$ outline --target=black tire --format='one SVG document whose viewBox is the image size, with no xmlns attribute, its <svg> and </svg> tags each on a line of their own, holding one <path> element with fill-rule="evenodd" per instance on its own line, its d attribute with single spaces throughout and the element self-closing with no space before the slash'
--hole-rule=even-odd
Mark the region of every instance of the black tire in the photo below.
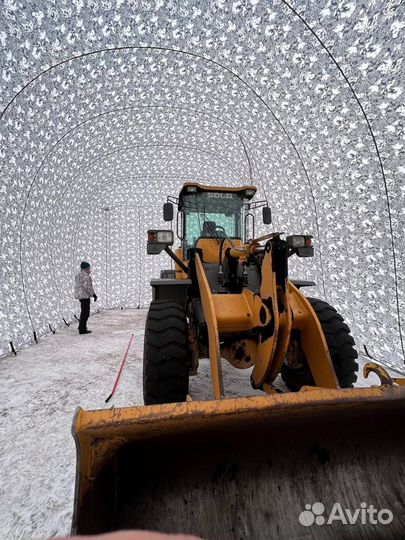
<svg viewBox="0 0 405 540">
<path fill-rule="evenodd" d="M 157 300 L 151 302 L 146 321 L 145 333 L 143 369 L 143 393 L 145 405 L 179 402 L 185 401 L 188 393 L 190 365 L 188 347 L 188 332 L 186 314 L 182 303 L 174 300 Z"/>
<path fill-rule="evenodd" d="M 357 379 L 358 365 L 356 361 L 358 354 L 354 347 L 355 343 L 353 338 L 350 334 L 350 329 L 345 323 L 343 318 L 333 307 L 323 300 L 307 297 L 319 320 L 324 333 L 339 384 L 341 388 L 351 388 Z M 281 372 L 281 377 L 290 390 L 297 391 L 304 385 L 315 385 L 309 366 L 304 358 L 304 366 L 295 369 L 283 364 Z"/>
</svg>

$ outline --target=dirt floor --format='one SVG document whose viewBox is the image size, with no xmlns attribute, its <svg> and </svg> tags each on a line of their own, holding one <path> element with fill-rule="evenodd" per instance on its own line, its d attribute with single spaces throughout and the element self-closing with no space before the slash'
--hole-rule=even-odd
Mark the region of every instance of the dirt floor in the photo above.
<svg viewBox="0 0 405 540">
<path fill-rule="evenodd" d="M 18 355 L 0 359 L 0 392 L 1 396 L 0 423 L 1 452 L 0 457 L 0 538 L 45 538 L 69 533 L 72 513 L 75 466 L 75 445 L 70 431 L 75 408 L 96 409 L 144 404 L 142 398 L 142 364 L 144 323 L 147 310 L 104 311 L 91 317 L 89 324 L 92 334 L 79 336 L 76 323 L 42 339 L 39 343 L 20 351 Z M 236 370 L 223 361 L 224 379 L 227 397 L 262 394 L 251 388 L 249 380 L 250 370 Z M 191 378 L 190 393 L 194 400 L 210 399 L 212 395 L 209 364 L 208 360 L 202 360 L 198 375 Z M 111 391 L 124 353 L 133 331 L 134 339 L 115 397 L 106 405 L 105 400 Z M 378 379 L 373 374 L 366 384 L 378 384 Z M 365 381 L 361 376 L 357 384 L 364 387 Z M 277 385 L 284 390 L 283 383 L 278 380 Z"/>
</svg>

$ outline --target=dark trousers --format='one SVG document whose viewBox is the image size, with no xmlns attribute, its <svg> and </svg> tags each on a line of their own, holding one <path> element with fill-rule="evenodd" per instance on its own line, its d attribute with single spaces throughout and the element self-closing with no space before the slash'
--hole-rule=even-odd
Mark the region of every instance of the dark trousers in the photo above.
<svg viewBox="0 0 405 540">
<path fill-rule="evenodd" d="M 83 332 L 86 331 L 87 327 L 87 321 L 89 317 L 90 313 L 90 298 L 86 299 L 80 299 L 81 309 L 79 324 L 79 332 Z"/>
</svg>

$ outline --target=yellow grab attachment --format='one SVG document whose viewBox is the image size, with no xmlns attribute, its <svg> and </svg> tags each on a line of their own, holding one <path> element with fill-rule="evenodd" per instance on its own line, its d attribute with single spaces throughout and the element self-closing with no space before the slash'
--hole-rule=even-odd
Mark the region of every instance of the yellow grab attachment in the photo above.
<svg viewBox="0 0 405 540">
<path fill-rule="evenodd" d="M 208 540 L 227 539 L 305 539 L 344 538 L 403 539 L 405 528 L 404 458 L 405 454 L 405 389 L 397 385 L 379 387 L 346 389 L 307 389 L 301 392 L 277 395 L 93 411 L 77 410 L 72 431 L 77 447 L 77 470 L 73 533 L 91 534 L 122 529 L 145 529 L 166 532 L 192 533 Z M 315 502 L 324 519 L 320 525 L 310 521 L 316 518 L 311 509 Z M 344 516 L 327 522 L 338 503 Z M 370 504 L 381 513 L 369 518 Z M 348 524 L 346 510 L 350 510 L 353 523 Z"/>
</svg>

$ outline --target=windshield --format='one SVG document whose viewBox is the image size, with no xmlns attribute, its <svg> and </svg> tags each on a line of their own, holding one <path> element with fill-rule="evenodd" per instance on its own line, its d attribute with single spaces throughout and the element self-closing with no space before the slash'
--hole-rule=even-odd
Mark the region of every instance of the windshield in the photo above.
<svg viewBox="0 0 405 540">
<path fill-rule="evenodd" d="M 243 211 L 244 199 L 236 193 L 210 192 L 198 192 L 184 195 L 183 202 L 183 207 L 185 226 L 184 248 L 193 247 L 199 238 L 221 238 L 225 236 L 232 238 L 243 238 L 244 230 L 244 215 Z"/>
</svg>

